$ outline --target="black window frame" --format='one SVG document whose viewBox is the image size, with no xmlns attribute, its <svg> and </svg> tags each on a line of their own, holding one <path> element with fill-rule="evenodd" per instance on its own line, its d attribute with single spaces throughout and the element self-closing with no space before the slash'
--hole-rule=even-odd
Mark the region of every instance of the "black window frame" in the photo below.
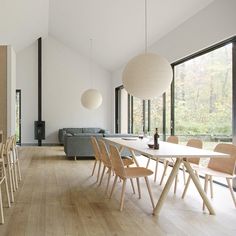
<svg viewBox="0 0 236 236">
<path fill-rule="evenodd" d="M 170 134 L 175 136 L 175 93 L 174 95 L 175 89 L 175 77 L 174 68 L 178 65 L 187 61 L 208 53 L 213 51 L 217 49 L 232 43 L 232 94 L 232 131 L 233 143 L 236 143 L 236 36 L 227 39 L 197 52 L 190 55 L 174 62 L 171 64 L 173 72 L 173 77 L 170 89 Z M 133 96 L 129 95 L 128 96 L 128 133 L 133 133 Z M 121 86 L 115 88 L 115 122 L 116 126 L 115 127 L 115 132 L 118 133 L 119 131 L 118 125 L 119 119 L 118 114 L 119 116 L 118 101 L 119 103 L 118 94 L 118 90 L 124 88 L 123 84 Z M 166 101 L 166 93 L 164 93 L 162 97 L 163 103 L 162 126 L 163 124 L 163 140 L 166 140 L 166 130 L 167 132 L 166 125 L 166 108 L 167 110 Z M 148 123 L 148 131 L 150 131 L 151 113 L 150 111 L 151 107 L 151 102 L 152 101 L 148 100 L 148 120 L 146 121 L 144 113 L 145 113 L 145 103 L 143 100 L 143 130 L 147 121 Z M 145 130 L 142 131 L 146 132 Z"/>
<path fill-rule="evenodd" d="M 175 77 L 174 70 L 175 66 L 179 65 L 183 63 L 198 57 L 206 54 L 220 48 L 232 43 L 232 131 L 233 143 L 235 143 L 236 145 L 236 36 L 234 36 L 230 38 L 213 45 L 197 52 L 181 59 L 171 64 L 173 72 L 173 78 L 171 86 L 171 135 L 175 135 L 175 93 L 174 95 L 175 87 Z"/>
</svg>

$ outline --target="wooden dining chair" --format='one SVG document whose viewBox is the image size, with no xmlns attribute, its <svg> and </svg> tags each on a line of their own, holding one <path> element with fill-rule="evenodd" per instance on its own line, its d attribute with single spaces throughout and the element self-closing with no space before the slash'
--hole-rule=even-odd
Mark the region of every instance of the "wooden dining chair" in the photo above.
<svg viewBox="0 0 236 236">
<path fill-rule="evenodd" d="M 14 162 L 15 170 L 16 179 L 17 183 L 21 181 L 22 179 L 21 173 L 20 162 L 19 158 L 18 147 L 16 143 L 16 135 L 12 136 L 12 146 L 13 158 Z"/>
<path fill-rule="evenodd" d="M 189 139 L 186 145 L 187 146 L 201 149 L 203 145 L 203 142 L 199 139 Z M 198 165 L 200 161 L 200 158 L 188 158 L 188 161 L 192 164 Z M 178 178 L 178 171 L 177 174 L 175 178 L 174 191 L 175 194 L 177 190 Z M 182 163 L 181 168 L 183 172 L 183 176 L 184 182 L 185 183 L 186 174 L 185 173 L 185 168 L 183 164 Z M 173 162 L 172 160 L 171 165 L 174 165 L 174 161 Z M 167 167 L 169 164 L 170 163 L 167 163 Z M 187 184 L 189 180 L 188 178 L 187 182 Z"/>
<path fill-rule="evenodd" d="M 212 183 L 212 177 L 216 177 L 225 178 L 227 182 L 229 190 L 231 194 L 235 206 L 236 208 L 236 200 L 232 186 L 231 180 L 235 177 L 236 177 L 235 172 L 234 174 L 236 162 L 236 146 L 232 144 L 227 144 L 219 143 L 221 144 L 217 144 L 214 150 L 215 152 L 219 152 L 227 154 L 231 155 L 230 156 L 230 158 L 210 158 L 210 160 L 207 167 L 194 166 L 193 169 L 194 169 L 200 174 L 206 175 L 205 176 L 205 178 L 204 189 L 207 194 L 208 188 L 208 183 L 209 181 L 211 185 Z M 186 192 L 188 187 L 186 184 L 185 191 Z M 213 192 L 213 188 L 211 188 L 212 193 Z M 203 210 L 204 208 L 205 207 L 203 203 Z"/>
<path fill-rule="evenodd" d="M 104 166 L 103 169 L 99 185 L 101 185 L 105 171 L 106 167 L 108 170 L 108 179 L 106 189 L 106 195 L 107 193 L 110 181 L 112 171 L 113 171 L 112 163 L 110 157 L 110 155 L 107 149 L 107 147 L 104 141 L 102 140 L 98 140 L 98 143 L 100 148 L 101 160 Z M 121 159 L 123 160 L 124 166 L 128 166 L 127 167 L 135 163 L 134 162 L 132 159 L 128 158 Z M 129 180 L 131 180 L 132 190 L 133 188 L 133 193 L 135 193 L 134 187 L 132 179 Z"/>
<path fill-rule="evenodd" d="M 98 167 L 97 178 L 96 182 L 100 181 L 99 180 L 100 175 L 101 163 L 101 155 L 100 150 L 98 145 L 97 140 L 96 138 L 92 136 L 91 139 L 92 148 L 94 153 L 95 160 L 91 176 L 93 176 L 96 168 L 97 163 L 98 163 Z"/>
<path fill-rule="evenodd" d="M 4 131 L 0 130 L 0 143 L 3 143 L 3 132 Z"/>
<path fill-rule="evenodd" d="M 1 143 L 0 144 L 0 218 L 1 216 L 0 223 L 3 224 L 4 224 L 4 217 L 3 206 L 2 189 L 2 185 L 4 182 L 5 188 L 5 192 L 7 197 L 8 207 L 11 207 L 10 199 L 9 194 L 7 179 L 6 171 L 5 167 L 4 156 L 4 151 L 5 145 Z"/>
<path fill-rule="evenodd" d="M 161 178 L 160 185 L 162 185 L 164 178 L 165 177 L 168 166 L 171 165 L 173 166 L 174 162 L 171 158 L 167 159 L 164 159 L 163 162 L 164 166 L 164 170 Z M 177 136 L 169 136 L 166 141 L 170 143 L 177 144 L 179 143 L 179 140 Z M 156 168 L 157 170 L 157 167 Z"/>
<path fill-rule="evenodd" d="M 18 188 L 18 182 L 21 181 L 21 173 L 19 160 L 17 147 L 16 146 L 16 136 L 14 135 L 9 138 L 11 139 L 10 146 L 10 160 L 12 167 L 13 171 L 12 176 L 13 179 L 14 177 L 13 186 L 13 188 L 15 192 Z"/>
<path fill-rule="evenodd" d="M 153 160 L 156 162 L 154 176 L 154 181 L 155 183 L 157 179 L 158 165 L 160 161 L 164 164 L 164 170 L 161 180 L 161 184 L 163 180 L 166 173 L 166 169 L 167 169 L 169 163 L 166 159 L 162 160 L 161 159 L 160 157 L 157 158 Z M 167 142 L 178 144 L 178 137 L 176 136 L 170 136 L 167 138 Z M 148 168 L 150 162 L 150 158 L 149 158 L 147 163 L 146 168 Z"/>
<path fill-rule="evenodd" d="M 123 209 L 124 203 L 124 196 L 126 185 L 127 179 L 131 179 L 135 178 L 139 180 L 140 177 L 144 177 L 146 183 L 152 206 L 154 209 L 154 203 L 151 190 L 149 183 L 148 176 L 152 175 L 153 173 L 152 171 L 146 168 L 142 167 L 125 167 L 119 152 L 116 146 L 112 145 L 110 145 L 110 150 L 112 165 L 114 169 L 115 175 L 115 177 L 110 195 L 110 199 L 111 198 L 115 188 L 117 181 L 118 177 L 123 181 L 121 197 L 120 206 L 120 211 L 124 210 Z M 140 181 L 137 181 L 138 185 L 139 198 L 141 198 L 141 194 L 139 182 Z"/>
<path fill-rule="evenodd" d="M 13 159 L 13 155 L 11 151 L 12 140 L 9 136 L 6 141 L 5 150 L 4 152 L 5 162 L 7 173 L 7 177 L 9 185 L 10 194 L 11 202 L 14 202 L 14 196 L 13 192 L 16 191 L 15 179 L 14 174 Z"/>
</svg>

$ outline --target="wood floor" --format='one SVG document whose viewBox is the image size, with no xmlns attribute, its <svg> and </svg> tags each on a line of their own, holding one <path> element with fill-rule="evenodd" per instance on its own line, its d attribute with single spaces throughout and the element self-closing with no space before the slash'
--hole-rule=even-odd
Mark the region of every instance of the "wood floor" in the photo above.
<svg viewBox="0 0 236 236">
<path fill-rule="evenodd" d="M 106 186 L 106 175 L 102 186 L 98 187 L 95 182 L 96 178 L 90 176 L 93 164 L 93 160 L 82 160 L 78 161 L 66 160 L 63 151 L 62 147 L 23 147 L 20 151 L 20 157 L 23 179 L 16 194 L 16 201 L 9 210 L 6 206 L 4 209 L 6 221 L 4 225 L 0 225 L 0 235 L 24 236 L 65 235 L 123 235 L 197 235 L 236 235 L 236 210 L 233 205 L 228 189 L 215 185 L 215 196 L 213 202 L 217 215 L 213 216 L 206 213 L 202 212 L 202 202 L 197 192 L 191 184 L 185 200 L 180 199 L 183 188 L 182 177 L 180 172 L 179 184 L 176 196 L 173 195 L 173 188 L 168 196 L 167 201 L 159 217 L 152 216 L 152 209 L 149 197 L 143 180 L 141 181 L 142 199 L 138 199 L 138 194 L 133 194 L 129 181 L 127 184 L 127 189 L 125 197 L 125 203 L 123 212 L 119 212 L 119 201 L 121 190 L 121 184 L 117 185 L 113 198 L 109 200 L 104 194 Z M 151 175 L 150 182 L 153 192 L 155 204 L 163 187 L 159 185 L 160 176 L 162 172 L 162 165 L 160 165 L 157 184 L 153 182 L 153 177 Z M 146 160 L 139 160 L 145 166 Z"/>
</svg>

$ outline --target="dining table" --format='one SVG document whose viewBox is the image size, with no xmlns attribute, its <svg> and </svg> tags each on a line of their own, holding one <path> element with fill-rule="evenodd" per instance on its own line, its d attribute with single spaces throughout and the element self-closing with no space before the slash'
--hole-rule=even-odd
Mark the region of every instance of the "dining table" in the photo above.
<svg viewBox="0 0 236 236">
<path fill-rule="evenodd" d="M 208 210 L 211 215 L 215 215 L 215 211 L 202 186 L 198 178 L 195 174 L 188 160 L 190 158 L 227 158 L 231 157 L 227 154 L 216 152 L 209 150 L 202 149 L 186 146 L 187 145 L 169 143 L 164 141 L 159 141 L 159 149 L 149 148 L 147 140 L 143 139 L 142 140 L 135 137 L 126 137 L 124 138 L 104 138 L 105 142 L 108 144 L 116 145 L 120 152 L 125 148 L 129 150 L 133 159 L 137 166 L 139 166 L 139 164 L 136 157 L 137 153 L 150 159 L 166 159 L 171 158 L 176 159 L 170 174 L 153 211 L 153 215 L 159 215 L 162 208 L 165 202 L 170 189 L 177 174 L 180 167 L 181 163 L 183 163 L 191 178 L 202 199 Z"/>
</svg>

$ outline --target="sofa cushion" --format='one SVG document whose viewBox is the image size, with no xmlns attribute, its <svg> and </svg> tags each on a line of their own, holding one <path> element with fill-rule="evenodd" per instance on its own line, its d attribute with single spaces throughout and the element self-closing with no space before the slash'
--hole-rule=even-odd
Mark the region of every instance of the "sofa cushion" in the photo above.
<svg viewBox="0 0 236 236">
<path fill-rule="evenodd" d="M 102 138 L 103 135 L 99 133 L 78 133 L 73 136 L 78 137 L 89 137 L 96 136 L 94 137 L 101 136 Z"/>
<path fill-rule="evenodd" d="M 101 129 L 102 128 L 82 128 L 82 132 L 85 133 L 91 133 L 89 134 L 94 133 L 99 133 Z"/>
<path fill-rule="evenodd" d="M 119 137 L 123 138 L 121 137 L 138 137 L 138 135 L 132 134 L 124 134 L 118 133 L 112 134 L 106 133 L 105 132 L 104 137 L 110 138 L 115 137 L 119 138 Z"/>
<path fill-rule="evenodd" d="M 69 134 L 75 135 L 77 133 L 82 133 L 82 128 L 64 128 L 63 130 L 67 131 L 65 132 L 67 133 L 71 133 Z"/>
</svg>

